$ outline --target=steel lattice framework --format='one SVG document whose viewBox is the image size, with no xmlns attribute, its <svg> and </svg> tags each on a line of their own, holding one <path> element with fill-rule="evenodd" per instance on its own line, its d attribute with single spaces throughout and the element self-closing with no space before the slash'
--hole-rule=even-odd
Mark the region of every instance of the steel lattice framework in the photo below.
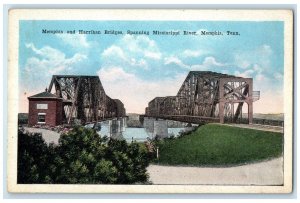
<svg viewBox="0 0 300 203">
<path fill-rule="evenodd" d="M 70 124 L 74 119 L 78 119 L 82 123 L 95 122 L 103 120 L 114 117 L 124 117 L 126 113 L 123 103 L 117 99 L 112 99 L 108 96 L 106 94 L 100 80 L 98 76 L 88 76 L 66 75 L 53 75 L 53 76 L 48 89 L 48 92 L 54 92 L 59 97 L 63 99 L 63 122 Z"/>
<path fill-rule="evenodd" d="M 239 118 L 242 118 L 242 109 L 244 104 L 246 103 L 248 107 L 248 122 L 252 124 L 253 116 L 253 102 L 259 99 L 260 93 L 259 91 L 253 91 L 253 78 L 248 78 L 236 77 L 236 76 L 206 71 L 191 71 L 186 78 L 179 90 L 176 96 L 157 97 L 150 101 L 146 110 L 146 116 L 165 118 L 184 121 L 190 121 L 194 120 L 199 121 L 211 121 L 215 122 L 218 121 L 222 123 L 227 122 L 237 122 Z"/>
</svg>

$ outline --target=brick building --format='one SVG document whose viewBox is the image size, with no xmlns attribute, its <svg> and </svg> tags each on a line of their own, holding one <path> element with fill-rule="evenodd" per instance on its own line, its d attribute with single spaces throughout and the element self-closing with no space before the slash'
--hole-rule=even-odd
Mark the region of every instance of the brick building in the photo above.
<svg viewBox="0 0 300 203">
<path fill-rule="evenodd" d="M 31 126 L 39 124 L 39 125 L 43 125 L 54 126 L 61 125 L 62 123 L 63 117 L 62 119 L 63 113 L 63 105 L 62 98 L 60 98 L 55 95 L 50 93 L 46 91 L 32 96 L 28 97 L 29 103 L 29 111 L 28 124 Z"/>
</svg>

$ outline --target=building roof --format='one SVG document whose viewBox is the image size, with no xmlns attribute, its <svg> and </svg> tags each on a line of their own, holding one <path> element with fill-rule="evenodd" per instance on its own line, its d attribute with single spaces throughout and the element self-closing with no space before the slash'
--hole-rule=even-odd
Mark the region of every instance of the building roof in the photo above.
<svg viewBox="0 0 300 203">
<path fill-rule="evenodd" d="M 29 98 L 45 98 L 58 99 L 62 99 L 60 98 L 56 95 L 46 91 L 44 92 L 42 92 L 32 96 L 28 97 Z"/>
</svg>

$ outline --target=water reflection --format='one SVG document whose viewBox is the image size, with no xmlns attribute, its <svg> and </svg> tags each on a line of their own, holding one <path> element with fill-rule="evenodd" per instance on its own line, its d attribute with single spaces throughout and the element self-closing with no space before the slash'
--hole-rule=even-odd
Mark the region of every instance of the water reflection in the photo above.
<svg viewBox="0 0 300 203">
<path fill-rule="evenodd" d="M 160 139 L 172 136 L 176 137 L 182 132 L 191 130 L 191 127 L 183 127 L 188 125 L 185 123 L 178 122 L 175 126 L 173 121 L 169 121 L 160 119 L 146 118 L 145 116 L 143 124 L 141 127 L 127 127 L 127 118 L 114 119 L 101 122 L 97 124 L 98 134 L 102 136 L 106 136 L 114 139 L 118 139 L 122 140 L 124 139 L 129 142 L 134 140 L 138 142 L 142 142 L 148 139 L 152 139 L 156 137 L 160 138 Z M 92 128 L 94 124 L 90 124 L 86 126 Z"/>
</svg>

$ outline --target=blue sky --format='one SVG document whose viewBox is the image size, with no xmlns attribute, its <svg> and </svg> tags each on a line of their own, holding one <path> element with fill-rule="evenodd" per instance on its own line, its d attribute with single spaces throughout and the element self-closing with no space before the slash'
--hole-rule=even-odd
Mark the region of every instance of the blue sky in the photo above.
<svg viewBox="0 0 300 203">
<path fill-rule="evenodd" d="M 254 112 L 269 113 L 278 113 L 283 112 L 283 35 L 283 22 L 232 22 L 220 21 L 216 22 L 178 21 L 20 21 L 19 60 L 19 66 L 20 86 L 19 91 L 20 99 L 19 112 L 28 112 L 27 96 L 43 91 L 49 84 L 53 74 L 99 75 L 107 94 L 112 97 L 121 99 L 125 105 L 127 112 L 143 113 L 148 101 L 157 96 L 175 95 L 190 70 L 207 70 L 254 78 L 254 90 L 261 90 L 261 99 L 254 104 Z M 178 36 L 152 35 L 152 30 L 167 31 L 195 31 L 199 33 L 204 30 L 209 31 L 221 31 L 224 35 L 216 36 L 188 36 L 182 35 Z M 103 33 L 99 35 L 90 35 L 78 34 L 78 30 L 99 30 Z M 122 30 L 124 35 L 104 35 L 103 30 Z M 149 31 L 150 35 L 127 35 L 127 30 L 138 31 Z M 42 29 L 53 30 L 62 30 L 65 34 L 42 34 Z M 238 31 L 240 36 L 226 35 L 226 31 Z M 67 34 L 68 31 L 76 30 L 76 34 Z"/>
</svg>

